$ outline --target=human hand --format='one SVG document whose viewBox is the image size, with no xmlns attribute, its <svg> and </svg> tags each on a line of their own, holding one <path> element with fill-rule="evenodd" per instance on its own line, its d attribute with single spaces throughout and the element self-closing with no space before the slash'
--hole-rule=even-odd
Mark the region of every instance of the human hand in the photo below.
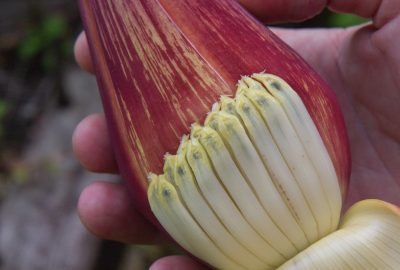
<svg viewBox="0 0 400 270">
<path fill-rule="evenodd" d="M 347 202 L 347 206 L 365 198 L 379 198 L 400 205 L 400 129 L 400 108 L 398 104 L 400 100 L 400 4 L 397 0 L 381 1 L 369 1 L 359 5 L 357 0 L 331 0 L 328 6 L 340 12 L 352 13 L 373 19 L 373 24 L 345 29 L 291 30 L 271 29 L 305 58 L 336 92 L 345 117 L 350 139 L 353 167 Z M 134 209 L 123 186 L 116 184 L 98 182 L 86 188 L 80 197 L 79 210 L 82 221 L 89 229 L 100 237 L 134 243 L 154 243 L 161 239 L 155 228 Z M 118 172 L 108 137 L 103 115 L 93 115 L 83 120 L 76 129 L 73 140 L 75 152 L 82 164 L 90 170 L 101 172 Z M 280 1 L 254 0 L 242 0 L 243 5 L 268 22 L 301 20 L 315 15 L 325 7 L 324 1 Z M 155 263 L 152 269 L 203 269 L 200 265 L 187 257 L 167 257 Z M 76 44 L 76 57 L 78 62 L 85 70 L 92 71 L 85 35 L 81 35 Z M 273 13 L 273 17 L 266 16 Z"/>
</svg>

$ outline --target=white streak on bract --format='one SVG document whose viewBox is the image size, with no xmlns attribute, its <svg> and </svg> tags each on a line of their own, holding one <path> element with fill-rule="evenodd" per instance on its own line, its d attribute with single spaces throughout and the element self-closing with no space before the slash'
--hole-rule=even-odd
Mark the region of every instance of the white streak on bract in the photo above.
<svg viewBox="0 0 400 270">
<path fill-rule="evenodd" d="M 130 157 L 135 160 L 137 164 L 139 164 L 148 170 L 149 170 L 148 165 L 149 167 L 149 164 L 145 157 L 146 157 L 144 153 L 144 149 L 138 134 L 135 128 L 133 128 L 133 121 L 134 121 L 131 117 L 129 113 L 125 113 L 124 116 L 124 120 L 125 118 L 128 123 L 125 128 L 129 128 L 129 132 L 127 133 L 129 137 L 131 143 L 129 143 L 135 146 L 133 147 L 127 147 L 126 150 L 128 151 L 132 151 Z M 122 112 L 128 112 L 129 108 L 127 106 L 123 98 L 119 97 L 118 96 L 118 100 L 121 105 Z M 141 154 L 140 155 L 134 155 L 133 150 L 137 151 Z M 142 157 L 141 158 L 137 158 L 138 156 Z"/>
</svg>

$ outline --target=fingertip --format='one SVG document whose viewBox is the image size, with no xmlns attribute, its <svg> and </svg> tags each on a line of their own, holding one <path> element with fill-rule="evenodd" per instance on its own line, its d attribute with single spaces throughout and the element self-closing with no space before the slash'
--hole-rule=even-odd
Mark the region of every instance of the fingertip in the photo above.
<svg viewBox="0 0 400 270">
<path fill-rule="evenodd" d="M 127 191 L 122 185 L 113 183 L 101 182 L 95 182 L 88 186 L 82 191 L 78 204 L 78 211 L 82 224 L 92 233 L 101 238 L 130 243 L 143 244 L 153 243 L 161 239 L 155 227 L 140 214 L 136 211 Z"/>
<path fill-rule="evenodd" d="M 72 145 L 75 156 L 86 169 L 96 172 L 103 172 L 114 173 L 118 172 L 118 168 L 114 156 L 113 150 L 111 145 L 105 118 L 103 114 L 93 114 L 83 119 L 76 127 L 72 137 Z"/>
<path fill-rule="evenodd" d="M 103 185 L 99 183 L 94 183 L 83 189 L 79 198 L 78 205 L 78 211 L 81 221 L 90 232 L 99 237 L 104 237 L 105 235 L 109 235 L 109 229 L 110 225 L 108 223 L 109 216 L 104 214 L 104 208 L 103 203 L 106 196 L 109 192 L 105 189 Z"/>
<path fill-rule="evenodd" d="M 74 47 L 74 52 L 76 61 L 81 68 L 86 71 L 93 74 L 94 73 L 94 69 L 90 53 L 87 39 L 86 35 L 84 31 L 82 31 L 76 40 Z"/>
<path fill-rule="evenodd" d="M 203 270 L 210 269 L 191 258 L 186 256 L 168 256 L 163 258 L 162 258 L 153 263 L 150 267 L 149 270 L 171 270 L 182 269 L 199 270 Z"/>
<path fill-rule="evenodd" d="M 261 20 L 265 22 L 272 23 L 279 23 L 294 22 L 303 21 L 310 18 L 315 16 L 321 12 L 328 3 L 328 0 L 295 0 L 297 1 L 289 0 L 274 1 L 256 0 L 239 0 L 242 6 L 246 8 L 248 11 Z"/>
</svg>

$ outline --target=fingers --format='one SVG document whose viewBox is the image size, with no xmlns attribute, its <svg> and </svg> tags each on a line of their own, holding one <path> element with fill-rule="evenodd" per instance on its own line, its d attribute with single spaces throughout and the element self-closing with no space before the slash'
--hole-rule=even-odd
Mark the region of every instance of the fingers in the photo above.
<svg viewBox="0 0 400 270">
<path fill-rule="evenodd" d="M 283 0 L 279 1 L 269 0 L 238 0 L 242 5 L 253 14 L 262 20 L 269 23 L 288 22 L 293 22 L 305 20 L 314 16 L 321 12 L 327 4 L 328 0 Z"/>
<path fill-rule="evenodd" d="M 114 173 L 118 172 L 117 166 L 108 134 L 105 118 L 103 114 L 93 114 L 82 120 L 75 129 L 72 139 L 73 149 L 76 157 L 86 169 L 96 172 L 103 172 Z"/>
<path fill-rule="evenodd" d="M 154 263 L 153 263 L 149 269 L 150 270 L 175 270 L 179 269 L 194 270 L 203 270 L 210 269 L 195 261 L 195 260 L 185 256 L 168 256 L 170 257 L 165 257 L 158 260 Z"/>
<path fill-rule="evenodd" d="M 338 0 L 332 0 L 330 4 L 331 9 L 336 11 L 356 14 L 363 17 L 373 17 L 373 16 L 378 9 L 379 5 L 379 2 L 383 2 L 381 0 L 367 1 L 360 2 L 360 1 Z"/>
<path fill-rule="evenodd" d="M 140 213 L 135 210 L 128 193 L 127 194 L 126 188 L 119 184 L 108 183 L 104 182 L 97 182 L 85 188 L 81 194 L 78 205 L 79 214 L 82 222 L 92 233 L 101 238 L 130 243 L 141 244 L 149 244 L 159 242 L 161 237 L 154 226 L 143 217 Z"/>
<path fill-rule="evenodd" d="M 284 22 L 292 22 L 305 20 L 314 16 L 321 12 L 326 7 L 327 7 L 338 12 L 349 13 L 368 18 L 372 18 L 376 27 L 380 28 L 400 14 L 400 1 L 396 0 L 373 0 L 369 1 L 349 0 L 284 0 L 280 1 L 264 0 L 238 0 L 243 6 L 260 19 L 269 23 Z"/>
<path fill-rule="evenodd" d="M 87 40 L 85 32 L 81 32 L 77 39 L 75 43 L 74 50 L 75 58 L 77 62 L 80 67 L 88 72 L 93 74 L 94 72 L 94 68 L 92 63 L 90 54 Z"/>
<path fill-rule="evenodd" d="M 362 17 L 368 18 L 372 18 L 374 23 L 375 27 L 380 28 L 400 14 L 400 1 L 396 0 L 388 0 L 386 1 L 380 0 L 362 1 L 354 0 L 331 0 L 329 7 L 333 10 L 340 12 L 356 14 Z"/>
</svg>

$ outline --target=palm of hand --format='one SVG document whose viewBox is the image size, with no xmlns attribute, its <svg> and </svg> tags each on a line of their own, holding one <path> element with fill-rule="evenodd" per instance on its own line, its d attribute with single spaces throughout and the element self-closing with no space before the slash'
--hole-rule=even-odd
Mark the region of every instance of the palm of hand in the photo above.
<svg viewBox="0 0 400 270">
<path fill-rule="evenodd" d="M 373 25 L 352 28 L 347 30 L 275 30 L 275 32 L 313 66 L 335 91 L 341 105 L 345 118 L 350 140 L 352 159 L 352 174 L 347 201 L 347 207 L 359 200 L 367 198 L 379 198 L 393 203 L 400 204 L 400 172 L 398 164 L 400 164 L 400 119 L 396 116 L 400 114 L 400 79 L 399 75 L 400 65 L 396 58 L 400 58 L 400 46 L 396 43 L 395 20 L 379 29 L 374 29 Z M 400 26 L 399 21 L 396 26 Z"/>
</svg>

